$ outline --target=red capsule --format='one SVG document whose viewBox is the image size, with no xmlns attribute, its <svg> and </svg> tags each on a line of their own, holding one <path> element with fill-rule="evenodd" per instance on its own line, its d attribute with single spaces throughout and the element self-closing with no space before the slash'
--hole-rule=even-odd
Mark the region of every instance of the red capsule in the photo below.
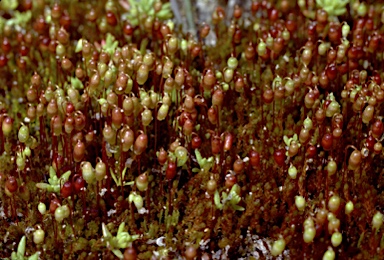
<svg viewBox="0 0 384 260">
<path fill-rule="evenodd" d="M 249 160 L 251 166 L 254 167 L 258 167 L 260 164 L 260 155 L 257 151 L 253 150 L 251 150 L 248 155 L 250 160 L 250 162 Z"/>
<path fill-rule="evenodd" d="M 66 181 L 68 182 L 65 182 L 61 188 L 60 192 L 62 196 L 62 197 L 66 198 L 72 195 L 73 187 L 72 182 L 70 181 Z"/>
<path fill-rule="evenodd" d="M 51 214 L 54 214 L 56 210 L 60 205 L 61 204 L 59 200 L 55 197 L 57 196 L 51 196 L 53 197 L 50 202 L 50 205 L 49 210 Z"/>
<path fill-rule="evenodd" d="M 237 177 L 235 175 L 229 174 L 225 177 L 225 184 L 226 188 L 230 189 L 234 185 L 237 183 Z"/>
<path fill-rule="evenodd" d="M 374 138 L 380 138 L 382 135 L 384 130 L 384 126 L 382 121 L 378 119 L 373 123 L 372 128 L 372 134 Z"/>
<path fill-rule="evenodd" d="M 274 152 L 274 159 L 278 166 L 283 166 L 285 163 L 285 157 L 286 159 L 285 150 L 283 149 L 276 149 Z"/>
<path fill-rule="evenodd" d="M 306 151 L 306 153 L 309 159 L 310 158 L 314 158 L 316 156 L 317 152 L 317 150 L 315 146 L 313 145 L 309 145 Z"/>
<path fill-rule="evenodd" d="M 164 165 L 166 162 L 168 158 L 166 157 L 168 156 L 166 150 L 165 152 L 164 148 L 161 148 L 159 152 L 157 154 L 157 159 L 160 165 Z"/>
<path fill-rule="evenodd" d="M 191 144 L 192 149 L 196 149 L 200 148 L 201 144 L 202 144 L 202 140 L 201 139 L 198 135 L 194 135 L 192 139 Z"/>
<path fill-rule="evenodd" d="M 374 146 L 376 142 L 375 138 L 371 135 L 369 135 L 366 140 L 366 147 L 371 151 L 373 151 L 374 147 Z"/>
<path fill-rule="evenodd" d="M 172 180 L 176 175 L 177 166 L 176 163 L 170 160 L 168 160 L 168 163 L 166 171 L 166 177 L 168 180 Z"/>
<path fill-rule="evenodd" d="M 80 193 L 83 189 L 85 186 L 85 181 L 82 176 L 83 175 L 78 174 L 75 174 L 72 179 L 74 191 L 77 193 Z"/>
<path fill-rule="evenodd" d="M 16 192 L 18 188 L 18 184 L 16 178 L 13 176 L 9 176 L 9 177 L 6 182 L 5 185 L 6 189 L 11 193 L 12 193 Z"/>
<path fill-rule="evenodd" d="M 327 133 L 322 137 L 321 144 L 322 146 L 325 151 L 327 151 L 331 150 L 333 143 L 333 138 L 332 134 L 328 133 Z"/>
</svg>

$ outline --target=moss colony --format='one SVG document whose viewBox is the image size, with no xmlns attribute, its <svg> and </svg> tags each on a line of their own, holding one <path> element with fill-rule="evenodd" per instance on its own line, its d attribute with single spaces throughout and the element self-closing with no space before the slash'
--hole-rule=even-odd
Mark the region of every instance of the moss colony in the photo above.
<svg viewBox="0 0 384 260">
<path fill-rule="evenodd" d="M 172 3 L 155 0 L 61 1 L 1 0 L 0 9 L 0 257 L 14 259 L 237 259 L 382 259 L 384 255 L 384 169 L 383 137 L 384 87 L 384 5 L 375 0 L 366 2 L 339 0 L 255 1 L 228 9 L 225 2 L 213 12 L 207 23 L 197 23 L 197 34 L 184 33 L 181 26 L 173 21 Z M 183 11 L 193 21 L 190 2 Z"/>
</svg>

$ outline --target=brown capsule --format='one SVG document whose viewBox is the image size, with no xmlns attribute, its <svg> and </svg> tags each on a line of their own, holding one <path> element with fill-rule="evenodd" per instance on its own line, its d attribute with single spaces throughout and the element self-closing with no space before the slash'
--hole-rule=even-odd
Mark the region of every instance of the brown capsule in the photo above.
<svg viewBox="0 0 384 260">
<path fill-rule="evenodd" d="M 308 141 L 310 136 L 310 132 L 309 129 L 307 129 L 303 127 L 300 132 L 299 137 L 299 139 L 300 143 L 304 144 L 308 142 L 306 141 Z"/>
<path fill-rule="evenodd" d="M 4 52 L 5 53 L 7 54 L 8 53 L 12 50 L 12 46 L 8 38 L 9 37 L 4 37 L 1 45 L 1 48 Z"/>
<path fill-rule="evenodd" d="M 102 51 L 99 56 L 99 61 L 104 64 L 108 64 L 110 60 L 110 54 L 104 51 Z"/>
<path fill-rule="evenodd" d="M 368 105 L 372 106 L 372 107 L 376 106 L 377 102 L 377 100 L 375 96 L 371 96 L 368 100 Z"/>
<path fill-rule="evenodd" d="M 221 152 L 221 148 L 222 144 L 221 139 L 220 137 L 215 135 L 216 136 L 211 137 L 211 148 L 212 154 L 216 155 L 220 153 Z"/>
<path fill-rule="evenodd" d="M 128 116 L 133 114 L 134 110 L 134 103 L 131 97 L 125 97 L 125 99 L 123 101 L 123 105 L 122 105 L 124 112 L 125 115 Z"/>
<path fill-rule="evenodd" d="M 338 44 L 341 40 L 342 35 L 341 26 L 335 23 L 331 23 L 331 26 L 329 27 L 328 36 L 330 41 L 334 44 Z"/>
<path fill-rule="evenodd" d="M 298 143 L 296 141 L 292 141 L 289 146 L 288 151 L 288 156 L 292 157 L 296 155 L 297 155 L 298 152 L 300 147 Z"/>
<path fill-rule="evenodd" d="M 214 106 L 221 107 L 223 103 L 224 99 L 224 94 L 223 90 L 219 88 L 215 90 L 212 96 L 212 105 Z"/>
<path fill-rule="evenodd" d="M 85 140 L 87 144 L 88 144 L 92 143 L 95 139 L 95 135 L 96 135 L 94 130 L 91 128 L 90 128 L 85 135 Z"/>
<path fill-rule="evenodd" d="M 71 71 L 73 69 L 73 65 L 70 59 L 66 58 L 63 58 L 61 62 L 61 66 L 64 71 Z"/>
<path fill-rule="evenodd" d="M 30 104 L 28 104 L 27 115 L 28 118 L 33 122 L 35 120 L 36 116 L 36 107 Z"/>
<path fill-rule="evenodd" d="M 30 199 L 30 191 L 26 184 L 27 183 L 24 183 L 20 185 L 18 192 L 19 196 L 25 201 L 29 201 Z"/>
<path fill-rule="evenodd" d="M 83 69 L 79 66 L 79 67 L 76 68 L 75 73 L 76 77 L 80 80 L 84 80 L 85 78 L 85 74 Z"/>
<path fill-rule="evenodd" d="M 378 90 L 375 94 L 376 99 L 378 103 L 380 103 L 384 101 L 384 91 L 382 90 Z"/>
<path fill-rule="evenodd" d="M 9 176 L 6 182 L 5 181 L 5 186 L 7 190 L 11 193 L 12 193 L 16 192 L 18 188 L 18 184 L 16 178 L 13 176 Z"/>
<path fill-rule="evenodd" d="M 31 83 L 33 87 L 40 87 L 41 83 L 41 78 L 39 74 L 36 73 L 38 72 L 34 72 L 33 76 L 31 78 Z"/>
<path fill-rule="evenodd" d="M 320 124 L 325 120 L 325 112 L 322 108 L 318 108 L 316 111 L 315 116 L 317 123 Z"/>
<path fill-rule="evenodd" d="M 260 164 L 260 154 L 256 151 L 252 149 L 249 153 L 248 155 L 249 157 L 249 161 L 251 166 L 254 167 L 258 167 Z"/>
<path fill-rule="evenodd" d="M 191 245 L 189 246 L 185 249 L 185 253 L 184 253 L 186 260 L 192 260 L 196 258 L 197 254 L 197 250 L 195 246 Z"/>
<path fill-rule="evenodd" d="M 242 39 L 243 39 L 242 34 L 242 30 L 240 28 L 236 27 L 233 37 L 233 42 L 236 44 L 240 44 Z"/>
<path fill-rule="evenodd" d="M 203 82 L 204 88 L 211 89 L 214 85 L 216 82 L 216 78 L 213 71 L 214 70 L 208 69 L 204 75 L 203 78 Z"/>
<path fill-rule="evenodd" d="M 91 77 L 90 81 L 89 82 L 89 88 L 91 91 L 95 91 L 99 85 L 100 83 L 100 77 L 99 73 L 95 70 L 95 72 Z"/>
<path fill-rule="evenodd" d="M 303 62 L 306 65 L 304 66 L 308 66 L 311 61 L 312 57 L 312 50 L 308 48 L 305 48 L 302 53 L 301 57 Z"/>
<path fill-rule="evenodd" d="M 81 162 L 83 159 L 85 155 L 85 144 L 80 140 L 79 139 L 73 149 L 73 157 L 75 162 Z"/>
<path fill-rule="evenodd" d="M 249 61 L 253 60 L 256 54 L 256 52 L 253 46 L 252 42 L 249 42 L 249 43 L 246 48 L 245 51 L 245 58 Z"/>
<path fill-rule="evenodd" d="M 58 112 L 58 108 L 57 103 L 55 98 L 52 98 L 48 104 L 47 107 L 47 112 L 48 118 L 50 118 L 57 114 Z"/>
<path fill-rule="evenodd" d="M 268 88 L 269 89 L 265 89 L 262 96 L 263 100 L 266 104 L 270 104 L 272 102 L 274 98 L 274 94 L 273 90 Z"/>
<path fill-rule="evenodd" d="M 122 151 L 125 152 L 129 151 L 133 144 L 135 139 L 134 138 L 134 134 L 133 130 L 128 127 L 129 126 L 124 126 L 120 133 L 120 138 L 122 147 Z"/>
<path fill-rule="evenodd" d="M 189 136 L 192 134 L 194 127 L 194 122 L 190 119 L 186 119 L 183 125 L 183 131 L 184 135 Z"/>
<path fill-rule="evenodd" d="M 124 260 L 136 260 L 137 258 L 137 253 L 134 247 L 132 246 L 130 246 L 126 248 L 124 252 Z"/>
<path fill-rule="evenodd" d="M 309 91 L 305 96 L 304 101 L 306 108 L 311 109 L 315 103 L 316 100 L 315 95 L 313 92 L 314 91 Z"/>
<path fill-rule="evenodd" d="M 194 99 L 189 95 L 186 95 L 184 101 L 184 105 L 187 112 L 191 112 L 195 107 Z"/>
<path fill-rule="evenodd" d="M 362 119 L 363 123 L 368 124 L 373 118 L 374 114 L 374 110 L 375 110 L 373 106 L 371 105 L 367 105 L 362 114 Z"/>
<path fill-rule="evenodd" d="M 13 119 L 10 117 L 8 116 L 4 118 L 1 126 L 3 128 L 1 128 L 4 135 L 5 136 L 10 136 L 8 135 L 12 132 L 13 124 Z"/>
<path fill-rule="evenodd" d="M 242 173 L 245 167 L 245 163 L 244 162 L 241 158 L 237 158 L 233 164 L 233 171 L 237 174 L 238 174 Z"/>
<path fill-rule="evenodd" d="M 75 121 L 73 117 L 71 116 L 67 116 L 64 123 L 64 129 L 67 134 L 71 134 L 74 128 Z"/>
<path fill-rule="evenodd" d="M 84 114 L 80 111 L 76 111 L 75 113 L 74 122 L 74 126 L 76 131 L 82 131 L 86 125 L 86 119 Z"/>
<path fill-rule="evenodd" d="M 148 137 L 145 133 L 141 133 L 136 139 L 134 144 L 134 148 L 133 149 L 135 154 L 138 155 L 142 154 L 146 149 L 148 145 Z"/>
<path fill-rule="evenodd" d="M 164 85 L 164 92 L 170 94 L 171 94 L 175 86 L 175 83 L 173 78 L 172 77 L 168 77 L 165 82 Z"/>
<path fill-rule="evenodd" d="M 323 9 L 318 9 L 316 13 L 316 18 L 317 22 L 322 23 L 327 23 L 328 21 L 328 13 Z"/>
<path fill-rule="evenodd" d="M 37 94 L 37 90 L 33 87 L 31 86 L 27 91 L 26 96 L 28 101 L 32 103 L 37 101 L 38 96 Z"/>
<path fill-rule="evenodd" d="M 235 5 L 235 7 L 233 13 L 233 17 L 236 19 L 240 19 L 242 15 L 242 10 L 240 6 L 239 5 Z"/>
<path fill-rule="evenodd" d="M 274 92 L 274 97 L 278 100 L 280 100 L 284 98 L 285 96 L 285 90 L 284 86 L 281 86 L 281 85 L 277 87 Z"/>
<path fill-rule="evenodd" d="M 182 69 L 178 69 L 175 76 L 175 81 L 176 85 L 180 88 L 184 83 L 185 79 L 184 71 Z"/>
<path fill-rule="evenodd" d="M 349 158 L 348 164 L 348 168 L 351 170 L 354 170 L 358 168 L 362 161 L 362 155 L 360 151 L 356 150 L 354 150 L 351 154 Z"/>
<path fill-rule="evenodd" d="M 321 74 L 319 78 L 319 82 L 321 87 L 324 89 L 326 89 L 329 85 L 329 79 L 327 75 L 325 69 Z"/>
<path fill-rule="evenodd" d="M 71 143 L 72 141 L 72 146 L 75 146 L 76 145 L 78 141 L 82 141 L 84 140 L 84 136 L 82 132 L 78 132 L 76 133 L 72 136 Z"/>
<path fill-rule="evenodd" d="M 120 128 L 121 125 L 123 121 L 123 117 L 124 113 L 123 109 L 120 108 L 116 106 L 112 109 L 111 115 L 112 121 L 112 123 L 116 129 Z"/>
<path fill-rule="evenodd" d="M 235 81 L 235 91 L 239 93 L 242 93 L 244 90 L 245 85 L 244 78 L 242 77 L 237 77 Z"/>
<path fill-rule="evenodd" d="M 136 80 L 139 85 L 142 85 L 147 81 L 148 77 L 149 71 L 148 67 L 144 64 L 142 64 L 139 68 L 136 75 Z"/>
<path fill-rule="evenodd" d="M 164 149 L 165 148 L 160 148 L 160 151 L 157 152 L 157 159 L 160 165 L 164 165 L 166 162 L 168 158 L 168 154 L 167 153 Z"/>
<path fill-rule="evenodd" d="M 126 89 L 128 81 L 129 78 L 127 74 L 123 72 L 120 72 L 116 81 L 116 89 L 120 92 L 124 92 L 125 88 Z"/>
<path fill-rule="evenodd" d="M 168 59 L 166 59 L 166 60 L 163 67 L 162 72 L 162 74 L 163 78 L 167 78 L 171 76 L 173 72 L 173 70 L 174 64 L 172 60 Z"/>
<path fill-rule="evenodd" d="M 51 131 L 53 131 L 53 135 L 55 136 L 59 136 L 63 133 L 62 132 L 63 125 L 61 117 L 58 115 L 56 115 L 51 118 Z"/>
<path fill-rule="evenodd" d="M 335 128 L 332 132 L 332 134 L 333 138 L 338 139 L 341 137 L 342 133 L 343 132 L 341 128 Z"/>
<path fill-rule="evenodd" d="M 353 107 L 354 112 L 358 113 L 358 112 L 362 111 L 363 108 L 365 103 L 365 97 L 363 96 L 359 96 L 355 101 L 353 104 L 352 109 Z"/>
<path fill-rule="evenodd" d="M 283 50 L 285 45 L 284 46 L 285 42 L 284 40 L 281 36 L 277 36 L 279 37 L 275 38 L 273 45 L 273 51 L 278 54 L 280 54 L 282 50 Z"/>
<path fill-rule="evenodd" d="M 207 113 L 208 115 L 208 119 L 210 123 L 214 125 L 217 124 L 218 120 L 218 114 L 216 109 L 214 108 L 216 107 L 212 107 L 210 108 L 209 108 Z"/>
<path fill-rule="evenodd" d="M 103 129 L 102 133 L 105 140 L 107 142 L 112 145 L 114 145 L 116 142 L 116 130 L 106 123 Z"/>
<path fill-rule="evenodd" d="M 60 18 L 59 23 L 59 24 L 67 30 L 69 30 L 69 29 L 71 25 L 71 19 L 67 11 L 64 11 Z"/>
<path fill-rule="evenodd" d="M 226 132 L 224 138 L 223 150 L 226 152 L 231 150 L 232 148 L 234 137 L 232 133 L 228 132 Z"/>
<path fill-rule="evenodd" d="M 56 37 L 60 44 L 67 45 L 69 42 L 69 36 L 68 32 L 63 28 L 65 27 L 61 27 L 58 31 Z"/>
</svg>

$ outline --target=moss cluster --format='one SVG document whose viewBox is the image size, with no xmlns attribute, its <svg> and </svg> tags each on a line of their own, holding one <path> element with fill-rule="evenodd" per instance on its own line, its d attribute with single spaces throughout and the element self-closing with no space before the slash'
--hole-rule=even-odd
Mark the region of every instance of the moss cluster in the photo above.
<svg viewBox="0 0 384 260">
<path fill-rule="evenodd" d="M 85 1 L 3 0 L 0 4 L 0 172 L 0 257 L 16 259 L 98 259 L 252 259 L 267 258 L 380 259 L 384 254 L 383 197 L 384 175 L 383 131 L 384 72 L 381 65 L 383 61 L 384 22 L 381 3 L 350 1 L 249 1 L 230 10 L 219 6 L 207 23 L 197 24 L 198 35 L 186 34 L 172 19 L 177 1 L 142 0 L 104 0 L 93 3 Z M 188 9 L 188 22 L 192 22 L 192 11 Z"/>
</svg>

